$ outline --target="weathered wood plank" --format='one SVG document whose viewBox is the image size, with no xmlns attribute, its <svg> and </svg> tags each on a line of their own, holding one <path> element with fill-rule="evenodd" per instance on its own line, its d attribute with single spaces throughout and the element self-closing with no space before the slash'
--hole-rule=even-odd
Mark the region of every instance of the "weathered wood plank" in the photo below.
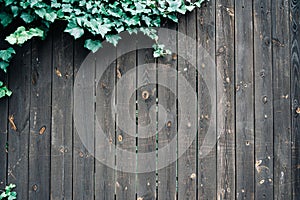
<svg viewBox="0 0 300 200">
<path fill-rule="evenodd" d="M 216 158 L 217 158 L 215 142 L 216 138 L 216 94 L 216 75 L 215 71 L 216 69 L 214 64 L 215 58 L 215 5 L 216 1 L 214 0 L 205 3 L 197 12 L 197 34 L 198 42 L 197 40 L 198 47 L 197 55 L 198 77 L 198 152 L 198 199 L 216 199 L 217 189 L 217 168 Z M 213 143 L 206 143 L 205 140 L 208 134 Z M 211 83 L 206 82 L 207 78 L 211 80 Z"/>
<path fill-rule="evenodd" d="M 291 186 L 292 188 L 292 195 L 293 199 L 297 199 L 300 195 L 300 167 L 299 169 L 300 161 L 300 123 L 300 61 L 299 63 L 300 55 L 300 32 L 299 28 L 300 28 L 299 22 L 300 18 L 300 2 L 296 0 L 291 0 L 290 3 L 290 44 L 290 55 L 291 79 L 291 87 L 292 119 L 292 165 L 290 169 L 288 164 L 284 169 L 286 174 L 283 182 L 279 189 L 277 197 L 282 197 L 287 199 L 291 194 Z M 290 150 L 288 145 L 282 153 L 286 153 L 288 154 Z M 289 131 L 285 131 L 285 140 L 289 139 L 288 135 Z M 288 170 L 292 170 L 292 177 L 286 175 L 291 172 Z M 285 64 L 286 59 L 282 60 L 282 65 Z M 282 52 L 286 51 L 287 41 L 286 42 L 285 50 L 282 49 Z M 289 156 L 286 160 L 285 158 L 284 161 L 289 161 Z M 288 20 L 285 16 L 283 20 Z M 288 58 L 287 56 L 283 58 Z M 289 119 L 283 118 L 287 120 Z M 283 35 L 280 36 L 283 37 Z"/>
<path fill-rule="evenodd" d="M 178 77 L 178 109 L 182 110 L 178 113 L 178 199 L 197 199 L 196 195 L 197 171 L 196 167 L 197 163 L 197 157 L 196 136 L 197 132 L 195 128 L 197 127 L 197 107 L 196 100 L 197 96 L 196 85 L 196 71 L 195 67 L 196 61 L 196 10 L 179 19 L 178 31 L 182 33 L 189 38 L 178 36 Z M 195 96 L 190 96 L 192 94 Z"/>
<path fill-rule="evenodd" d="M 135 93 L 136 85 L 136 50 L 135 52 L 136 44 L 132 40 L 132 36 L 128 35 L 123 35 L 122 38 L 117 47 L 117 71 L 116 82 L 120 84 L 116 89 L 116 104 L 119 106 L 126 107 L 130 112 L 124 116 L 124 113 L 118 113 L 122 111 L 116 112 L 116 126 L 117 130 L 116 134 L 117 142 L 117 146 L 120 150 L 116 156 L 116 168 L 118 169 L 116 177 L 116 199 L 119 200 L 136 199 L 136 135 L 136 91 Z M 124 125 L 125 117 L 131 118 L 130 122 L 126 123 L 125 128 Z M 123 85 L 124 81 L 126 84 L 126 90 L 124 90 Z M 120 82 L 123 77 L 123 81 L 121 84 Z M 127 153 L 131 153 L 129 157 Z M 130 53 L 126 51 L 131 50 Z M 127 77 L 129 73 L 130 78 Z M 129 99 L 131 101 L 125 101 Z"/>
<path fill-rule="evenodd" d="M 0 170 L 0 189 L 4 189 L 6 185 L 7 173 L 7 147 L 8 127 L 8 103 L 9 99 L 10 98 L 7 97 L 0 99 Z M 8 85 L 8 74 L 1 70 L 0 75 L 0 80 L 4 85 Z M 3 37 L 4 36 L 0 37 L 0 43 L 1 49 L 6 49 L 5 42 Z"/>
<path fill-rule="evenodd" d="M 73 135 L 72 117 L 73 101 L 73 48 L 73 39 L 68 34 L 61 34 L 62 29 L 53 32 L 53 48 L 52 87 L 52 123 L 51 130 L 52 130 L 51 141 L 51 199 L 72 199 L 72 175 L 73 170 L 72 163 Z"/>
<path fill-rule="evenodd" d="M 273 199 L 273 125 L 273 91 L 269 88 L 272 88 L 272 56 L 271 35 L 272 31 L 271 26 L 271 1 L 260 0 L 253 3 L 254 24 L 254 58 L 255 100 L 255 163 L 256 161 L 255 170 L 255 176 L 256 180 L 255 185 L 255 199 Z"/>
<path fill-rule="evenodd" d="M 116 49 L 110 44 L 105 44 L 101 50 L 97 52 L 95 56 L 96 62 L 96 74 L 95 78 L 97 86 L 96 91 L 96 116 L 95 123 L 99 122 L 99 126 L 102 128 L 95 126 L 95 155 L 96 159 L 95 172 L 95 199 L 115 199 L 115 172 L 113 168 L 115 167 L 115 147 L 116 143 L 115 134 L 115 115 L 112 111 L 113 107 L 112 95 L 114 90 L 116 71 Z M 99 132 L 102 131 L 102 134 Z"/>
<path fill-rule="evenodd" d="M 291 176 L 290 172 L 291 168 L 291 105 L 290 99 L 291 97 L 290 88 L 290 56 L 289 52 L 290 50 L 289 46 L 290 42 L 289 37 L 289 19 L 289 5 L 288 1 L 273 1 L 272 6 L 272 37 L 271 41 L 273 49 L 273 89 L 274 109 L 273 107 L 274 122 L 273 126 L 274 132 L 274 199 L 291 199 Z"/>
<path fill-rule="evenodd" d="M 240 0 L 242 1 L 235 1 L 235 8 L 234 15 L 236 16 L 235 21 L 235 62 L 236 66 L 235 70 L 236 90 L 236 161 L 236 199 L 254 199 L 254 163 L 255 165 L 254 156 L 254 94 L 253 65 L 253 38 L 252 1 Z"/>
<path fill-rule="evenodd" d="M 78 131 L 77 131 L 76 127 L 73 127 L 74 136 L 73 155 L 73 196 L 77 199 L 87 200 L 88 199 L 94 199 L 94 165 L 95 161 L 94 160 L 94 142 L 87 144 L 83 144 L 82 139 L 79 135 Z M 81 65 L 89 52 L 87 49 L 83 48 L 85 40 L 81 39 L 74 42 L 74 78 L 81 67 Z M 94 141 L 94 130 L 93 128 L 91 132 L 87 127 L 89 127 L 89 124 L 85 124 L 84 126 L 82 125 L 89 134 L 88 136 L 93 138 L 91 141 Z M 95 75 L 94 62 L 92 65 L 87 67 L 91 68 L 89 72 L 90 76 L 94 77 Z M 92 90 L 92 97 L 86 96 L 84 97 L 85 99 L 90 98 L 94 101 L 94 90 Z M 92 152 L 89 152 L 85 145 L 89 145 L 89 147 Z M 90 118 L 92 127 L 94 123 L 94 120 Z M 86 107 L 85 111 L 89 113 Z M 94 81 L 93 79 L 91 80 L 85 80 L 88 81 Z M 76 96 L 72 97 L 76 99 Z M 92 109 L 92 113 L 95 111 Z M 76 85 L 73 86 L 76 87 Z"/>
<path fill-rule="evenodd" d="M 6 97 L 1 99 L 0 100 L 0 169 L 1 167 L 0 174 L 0 187 L 1 189 L 5 188 L 6 184 L 7 172 L 7 137 L 8 129 L 7 124 L 8 126 L 8 119 L 7 121 L 8 115 L 8 98 Z M 8 83 L 7 74 L 4 74 L 4 72 L 0 72 L 0 81 L 4 82 L 4 84 L 7 84 Z"/>
<path fill-rule="evenodd" d="M 176 71 L 177 65 L 177 53 L 176 48 L 177 44 L 175 31 L 177 27 L 173 24 L 169 23 L 162 26 L 162 27 L 170 30 L 163 34 L 159 35 L 159 42 L 165 45 L 167 49 L 173 49 L 172 54 L 158 59 L 157 80 L 158 84 L 157 89 L 157 95 L 159 108 L 157 112 L 158 116 L 157 120 L 158 124 L 158 159 L 157 163 L 158 167 L 158 173 L 157 177 L 158 183 L 158 199 L 162 199 L 169 200 L 176 199 L 176 173 L 177 129 L 177 120 L 176 111 L 177 105 L 176 101 L 177 91 L 177 75 Z M 175 141 L 174 144 L 170 142 Z"/>
<path fill-rule="evenodd" d="M 235 105 L 234 92 L 235 88 L 234 85 L 235 81 L 234 72 L 234 47 L 235 43 L 234 38 L 234 1 L 218 0 L 216 3 L 216 49 L 217 81 L 217 137 L 218 135 L 217 152 L 217 199 L 235 199 Z"/>
<path fill-rule="evenodd" d="M 28 175 L 29 171 L 28 167 L 29 135 L 29 130 L 30 126 L 29 122 L 30 118 L 30 97 L 31 81 L 31 43 L 26 43 L 22 48 L 18 49 L 18 52 L 10 66 L 9 77 L 9 81 L 10 89 L 15 92 L 12 95 L 9 100 L 9 118 L 14 122 L 16 130 L 11 125 L 8 131 L 8 183 L 13 183 L 18 186 L 15 191 L 18 193 L 18 198 L 24 200 L 28 199 L 29 183 L 29 179 Z"/>
<path fill-rule="evenodd" d="M 36 40 L 32 41 L 32 55 L 31 78 L 30 82 L 31 86 L 30 101 L 30 126 L 29 170 L 29 199 L 48 199 L 50 195 L 50 156 L 51 118 L 51 76 L 52 68 L 51 70 L 52 58 L 50 52 L 52 52 L 52 37 L 50 34 L 46 41 Z"/>
<path fill-rule="evenodd" d="M 152 200 L 156 199 L 157 194 L 156 193 L 156 95 L 157 97 L 156 85 L 152 83 L 156 83 L 156 63 L 153 57 L 152 53 L 153 53 L 152 49 L 142 49 L 137 51 L 137 107 L 138 127 L 137 134 L 138 138 L 137 159 L 137 171 L 139 172 L 137 176 L 137 198 L 145 200 Z M 139 40 L 144 44 L 151 43 L 154 43 L 147 38 L 143 37 Z M 138 48 L 142 44 L 138 43 Z M 153 45 L 148 45 L 149 48 Z"/>
</svg>

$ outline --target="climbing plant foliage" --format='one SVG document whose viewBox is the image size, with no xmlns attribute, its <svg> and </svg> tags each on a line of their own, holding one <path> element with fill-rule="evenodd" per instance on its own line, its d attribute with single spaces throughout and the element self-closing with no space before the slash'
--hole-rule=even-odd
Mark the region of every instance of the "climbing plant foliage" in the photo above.
<svg viewBox="0 0 300 200">
<path fill-rule="evenodd" d="M 0 200 L 4 200 L 5 199 L 9 200 L 13 200 L 17 198 L 17 193 L 15 191 L 11 191 L 17 186 L 14 184 L 9 184 L 9 185 L 5 187 L 5 188 L 0 195 Z"/>
<path fill-rule="evenodd" d="M 85 34 L 92 36 L 85 41 L 84 47 L 95 53 L 101 47 L 101 42 L 104 40 L 116 46 L 118 42 L 121 38 L 118 34 L 123 31 L 127 31 L 130 33 L 142 32 L 154 40 L 154 56 L 157 57 L 170 53 L 168 50 L 165 50 L 163 45 L 157 43 L 158 37 L 154 27 L 160 27 L 163 19 L 169 19 L 178 23 L 178 16 L 199 7 L 204 0 L 198 0 L 195 2 L 180 0 L 120 0 L 116 1 L 108 0 L 47 0 L 0 0 L 0 15 L 1 33 L 6 32 L 10 27 L 14 27 L 14 23 L 18 22 L 19 26 L 12 32 L 6 35 L 5 40 L 8 44 L 9 48 L 0 50 L 0 68 L 6 72 L 7 68 L 12 57 L 15 53 L 15 46 L 20 46 L 33 37 L 46 38 L 48 32 L 54 22 L 59 21 L 66 21 L 66 27 L 64 31 L 70 34 L 76 39 L 80 38 Z M 9 96 L 12 94 L 0 80 L 0 98 L 4 96 Z"/>
</svg>

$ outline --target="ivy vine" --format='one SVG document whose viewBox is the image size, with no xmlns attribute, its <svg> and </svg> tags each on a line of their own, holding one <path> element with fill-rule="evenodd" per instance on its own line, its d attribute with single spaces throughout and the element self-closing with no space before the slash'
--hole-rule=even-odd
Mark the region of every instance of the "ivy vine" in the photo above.
<svg viewBox="0 0 300 200">
<path fill-rule="evenodd" d="M 46 38 L 48 32 L 54 22 L 59 21 L 67 21 L 65 31 L 77 39 L 85 34 L 93 36 L 85 41 L 84 47 L 95 53 L 101 47 L 101 42 L 104 40 L 116 46 L 118 42 L 121 38 L 118 34 L 123 31 L 127 31 L 131 34 L 140 31 L 155 41 L 154 47 L 154 57 L 158 57 L 171 53 L 167 50 L 165 50 L 163 45 L 157 43 L 158 37 L 154 27 L 160 27 L 163 19 L 169 19 L 178 23 L 178 16 L 199 7 L 204 0 L 198 0 L 195 2 L 180 0 L 121 0 L 117 1 L 105 0 L 53 0 L 49 1 L 37 0 L 0 0 L 0 31 L 2 33 L 12 27 L 14 22 L 21 21 L 21 25 L 12 32 L 5 36 L 5 40 L 8 44 L 8 48 L 0 50 L 0 67 L 5 73 L 15 52 L 15 46 L 21 46 L 27 41 L 34 37 L 38 37 L 42 39 Z M 0 80 L 0 97 L 9 96 L 12 94 L 5 85 Z"/>
<path fill-rule="evenodd" d="M 13 200 L 17 198 L 17 193 L 15 191 L 11 191 L 17 186 L 14 184 L 9 184 L 9 185 L 5 187 L 5 188 L 0 195 L 0 200 L 4 200 L 5 199 L 9 200 Z"/>
</svg>

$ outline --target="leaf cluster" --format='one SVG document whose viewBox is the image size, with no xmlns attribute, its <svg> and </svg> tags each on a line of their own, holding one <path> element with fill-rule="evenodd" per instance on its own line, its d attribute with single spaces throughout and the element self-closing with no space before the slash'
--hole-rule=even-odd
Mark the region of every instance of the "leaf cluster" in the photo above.
<svg viewBox="0 0 300 200">
<path fill-rule="evenodd" d="M 198 0 L 195 2 L 180 0 L 121 0 L 117 1 L 107 0 L 53 0 L 49 1 L 37 0 L 0 0 L 0 28 L 1 32 L 12 26 L 14 22 L 21 21 L 21 25 L 14 30 L 13 32 L 6 36 L 5 40 L 10 44 L 9 48 L 0 50 L 0 68 L 6 72 L 8 66 L 13 54 L 15 54 L 14 47 L 22 44 L 34 37 L 45 38 L 52 24 L 58 21 L 66 21 L 66 26 L 65 31 L 77 39 L 86 34 L 90 36 L 85 42 L 84 47 L 95 53 L 101 46 L 101 42 L 105 40 L 115 46 L 121 38 L 118 34 L 123 31 L 127 31 L 133 33 L 141 32 L 153 39 L 156 44 L 154 46 L 154 56 L 158 57 L 171 52 L 164 50 L 163 45 L 157 44 L 158 37 L 154 27 L 160 27 L 163 20 L 168 19 L 178 23 L 178 16 L 199 7 L 204 0 Z M 0 97 L 5 89 L 0 87 Z M 6 95 L 11 94 L 6 92 Z"/>
<path fill-rule="evenodd" d="M 5 187 L 5 189 L 0 195 L 0 200 L 5 200 L 3 199 L 12 200 L 16 199 L 17 195 L 18 194 L 14 191 L 11 191 L 17 186 L 14 184 L 9 184 L 9 185 Z"/>
</svg>

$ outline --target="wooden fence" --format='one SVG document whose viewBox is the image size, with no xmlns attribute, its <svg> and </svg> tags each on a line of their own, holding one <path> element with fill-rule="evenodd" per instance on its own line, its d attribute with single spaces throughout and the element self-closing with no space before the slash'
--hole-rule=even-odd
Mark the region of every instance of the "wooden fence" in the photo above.
<svg viewBox="0 0 300 200">
<path fill-rule="evenodd" d="M 97 87 L 99 110 L 98 120 L 107 136 L 102 141 L 109 142 L 112 148 L 116 147 L 133 152 L 154 152 L 163 146 L 168 146 L 170 141 L 176 137 L 176 131 L 179 127 L 178 121 L 181 116 L 180 101 L 175 97 L 188 95 L 188 90 L 181 89 L 174 92 L 155 84 L 147 84 L 147 75 L 161 64 L 175 70 L 186 79 L 197 96 L 198 100 L 196 111 L 198 124 L 195 138 L 189 136 L 195 134 L 188 131 L 189 123 L 184 134 L 188 148 L 177 160 L 166 167 L 145 173 L 129 173 L 112 169 L 95 159 L 94 154 L 86 149 L 74 124 L 74 83 L 76 75 L 88 53 L 83 47 L 83 40 L 75 41 L 66 34 L 62 34 L 59 24 L 45 41 L 34 40 L 18 50 L 7 76 L 1 75 L 5 79 L 13 93 L 12 97 L 0 99 L 0 189 L 9 183 L 15 183 L 17 187 L 18 199 L 58 199 L 140 200 L 159 199 L 203 199 L 207 200 L 220 199 L 300 199 L 300 68 L 299 64 L 300 18 L 300 0 L 211 0 L 200 9 L 180 18 L 178 26 L 167 22 L 164 26 L 176 30 L 193 38 L 196 43 L 190 44 L 182 38 L 165 35 L 170 44 L 176 46 L 177 52 L 164 58 L 153 59 L 151 49 L 144 49 L 122 54 L 127 41 L 122 39 L 115 53 L 115 61 L 111 63 L 100 80 Z M 136 136 L 131 136 L 117 127 L 121 119 L 117 114 L 113 116 L 110 105 L 114 87 L 121 76 L 132 69 L 137 71 L 136 78 L 128 88 L 133 90 L 140 81 L 144 86 L 137 89 L 131 107 L 136 125 Z M 215 73 L 204 74 L 207 79 L 215 80 L 215 87 L 212 92 L 217 98 L 211 98 L 202 77 L 188 61 L 177 55 L 190 53 L 196 56 L 196 64 L 199 69 L 210 67 L 201 62 L 200 47 L 204 47 L 216 64 Z M 171 114 L 161 130 L 147 138 L 139 138 L 140 125 L 148 124 L 150 108 L 161 104 Z M 200 149 L 209 126 L 213 128 L 217 141 L 207 156 L 201 156 Z M 163 155 L 156 153 L 157 159 L 145 160 L 151 165 L 158 165 L 157 160 L 165 160 L 169 157 L 159 157 L 178 153 L 177 149 L 168 148 Z M 156 74 L 156 77 L 179 83 L 176 76 L 170 76 L 167 70 Z M 123 162 L 129 161 L 121 154 L 115 154 L 113 159 Z M 132 169 L 137 170 L 142 161 L 137 158 L 131 165 Z M 139 71 L 138 66 L 147 63 L 152 63 L 145 69 Z M 217 73 L 220 73 L 221 81 L 217 81 Z M 116 102 L 123 94 L 118 92 Z M 104 153 L 109 154 L 112 149 L 106 149 Z M 97 149 L 97 141 L 91 146 Z M 189 103 L 189 96 L 185 102 Z"/>
</svg>

